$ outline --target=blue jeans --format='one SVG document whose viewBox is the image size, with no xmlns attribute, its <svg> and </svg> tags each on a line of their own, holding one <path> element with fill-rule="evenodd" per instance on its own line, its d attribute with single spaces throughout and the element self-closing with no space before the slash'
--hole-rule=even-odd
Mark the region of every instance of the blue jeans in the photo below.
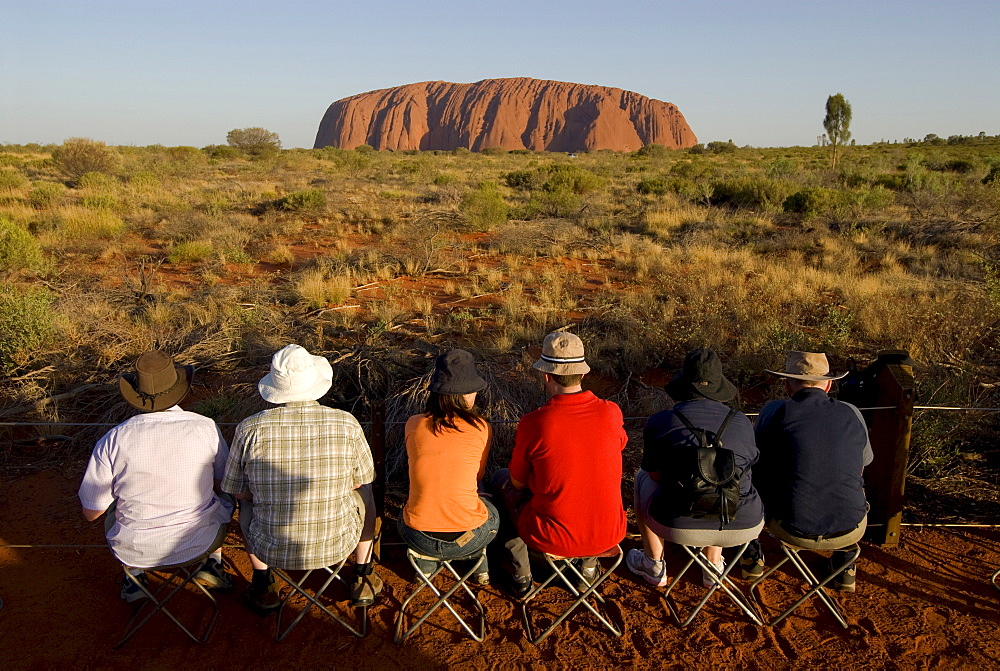
<svg viewBox="0 0 1000 671">
<path fill-rule="evenodd" d="M 499 514 L 493 503 L 486 498 L 481 498 L 488 512 L 488 518 L 480 527 L 471 530 L 472 538 L 462 545 L 454 541 L 442 540 L 410 527 L 405 523 L 401 513 L 397 522 L 398 532 L 409 548 L 421 554 L 448 560 L 464 558 L 477 553 L 488 545 L 496 535 L 499 525 Z M 417 565 L 424 573 L 430 573 L 436 568 L 436 564 L 418 560 Z M 488 572 L 488 561 L 485 557 L 477 573 Z"/>
</svg>

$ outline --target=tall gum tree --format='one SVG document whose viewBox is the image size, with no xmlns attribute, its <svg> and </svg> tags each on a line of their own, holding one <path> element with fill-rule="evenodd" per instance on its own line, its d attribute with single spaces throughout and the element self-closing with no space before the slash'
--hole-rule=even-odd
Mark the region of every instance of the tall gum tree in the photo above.
<svg viewBox="0 0 1000 671">
<path fill-rule="evenodd" d="M 832 147 L 832 166 L 836 168 L 839 147 L 850 141 L 851 135 L 849 128 L 852 117 L 852 109 L 850 104 L 840 92 L 827 98 L 826 105 L 826 115 L 823 122 L 829 141 Z"/>
</svg>

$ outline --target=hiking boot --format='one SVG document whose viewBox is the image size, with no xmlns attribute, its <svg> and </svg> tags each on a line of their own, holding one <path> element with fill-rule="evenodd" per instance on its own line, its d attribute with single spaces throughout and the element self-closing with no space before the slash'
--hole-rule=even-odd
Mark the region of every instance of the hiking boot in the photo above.
<svg viewBox="0 0 1000 671">
<path fill-rule="evenodd" d="M 833 578 L 829 584 L 835 589 L 842 592 L 850 593 L 854 593 L 856 589 L 856 568 L 852 566 Z"/>
<path fill-rule="evenodd" d="M 632 573 L 645 579 L 648 583 L 657 587 L 665 587 L 668 582 L 664 560 L 654 560 L 648 557 L 642 549 L 635 548 L 630 550 L 626 557 L 626 562 L 627 566 Z"/>
<path fill-rule="evenodd" d="M 756 559 L 744 557 L 740 559 L 741 578 L 745 580 L 755 580 L 763 575 L 765 571 L 765 565 L 763 559 Z"/>
<path fill-rule="evenodd" d="M 531 575 L 523 576 L 515 576 L 517 575 L 511 577 L 510 589 L 511 593 L 515 598 L 522 599 L 530 592 L 534 585 L 533 580 Z"/>
<path fill-rule="evenodd" d="M 717 584 L 717 577 L 704 568 L 702 568 L 702 583 L 704 587 L 711 588 Z M 713 566 L 720 575 L 724 571 L 726 565 L 724 560 L 721 559 L 717 564 L 710 562 L 706 562 Z"/>
<path fill-rule="evenodd" d="M 208 589 L 216 590 L 224 592 L 229 592 L 233 587 L 233 580 L 231 575 L 225 572 L 224 566 L 213 558 L 209 556 L 194 576 L 194 580 Z"/>
<path fill-rule="evenodd" d="M 121 584 L 120 598 L 129 603 L 148 598 L 147 594 L 140 587 L 135 581 L 122 575 Z M 148 586 L 147 578 L 145 572 L 132 576 L 144 586 Z"/>
<path fill-rule="evenodd" d="M 490 586 L 490 577 L 488 572 L 483 571 L 473 574 L 472 578 L 472 582 L 477 585 L 482 586 Z"/>
<path fill-rule="evenodd" d="M 355 576 L 354 580 L 351 585 L 351 605 L 354 607 L 364 607 L 372 605 L 377 597 L 381 592 L 383 588 L 383 580 L 374 572 L 364 576 Z"/>
<path fill-rule="evenodd" d="M 260 616 L 265 616 L 278 610 L 281 605 L 281 596 L 272 574 L 268 571 L 266 580 L 254 580 L 246 591 L 243 598 L 245 606 Z"/>
</svg>

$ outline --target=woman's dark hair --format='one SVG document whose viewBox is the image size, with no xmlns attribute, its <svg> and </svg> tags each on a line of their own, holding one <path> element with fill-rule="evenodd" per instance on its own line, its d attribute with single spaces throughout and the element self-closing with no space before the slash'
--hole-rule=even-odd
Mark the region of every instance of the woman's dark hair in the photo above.
<svg viewBox="0 0 1000 671">
<path fill-rule="evenodd" d="M 459 418 L 476 427 L 487 425 L 487 420 L 481 416 L 475 408 L 466 407 L 464 395 L 458 394 L 443 394 L 435 392 L 430 392 L 425 408 L 425 413 L 431 420 L 431 433 L 437 435 L 445 429 L 458 430 L 454 419 Z"/>
</svg>

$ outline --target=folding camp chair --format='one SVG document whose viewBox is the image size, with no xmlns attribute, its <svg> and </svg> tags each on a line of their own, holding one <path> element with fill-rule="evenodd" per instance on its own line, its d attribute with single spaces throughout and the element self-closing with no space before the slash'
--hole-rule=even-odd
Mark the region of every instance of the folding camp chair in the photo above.
<svg viewBox="0 0 1000 671">
<path fill-rule="evenodd" d="M 290 632 L 305 616 L 313 606 L 317 607 L 354 635 L 362 638 L 367 634 L 368 620 L 367 606 L 361 606 L 360 628 L 353 626 L 327 606 L 320 602 L 320 598 L 329 587 L 336 581 L 345 582 L 339 575 L 349 557 L 345 557 L 337 566 L 305 570 L 302 576 L 297 580 L 293 579 L 288 570 L 272 567 L 272 571 L 289 585 L 291 589 L 281 600 L 277 615 L 275 633 L 275 641 L 282 641 Z M 283 614 L 291 597 L 297 594 L 303 596 L 309 602 L 283 630 L 282 625 Z M 309 577 L 318 572 L 326 574 L 326 578 L 320 587 L 311 592 L 306 586 Z"/>
<path fill-rule="evenodd" d="M 482 642 L 485 635 L 485 611 L 476 594 L 468 587 L 467 582 L 479 569 L 486 557 L 486 549 L 484 548 L 470 556 L 453 559 L 443 559 L 418 553 L 412 549 L 407 549 L 407 556 L 417 576 L 417 586 L 403 603 L 396 617 L 394 643 L 401 644 L 413 633 L 443 604 L 465 631 L 477 642 Z M 478 620 L 478 626 L 476 630 L 456 612 L 449 600 L 460 588 L 471 597 Z M 417 619 L 410 627 L 403 631 L 407 614 L 407 609 L 413 599 L 427 587 L 438 599 L 421 615 L 409 614 Z M 453 585 L 445 591 L 434 582 L 438 576 L 450 575 L 455 581 Z M 466 572 L 460 575 L 451 564 L 456 561 L 472 561 L 472 566 Z M 437 566 L 430 575 L 425 574 L 418 565 L 419 560 L 427 562 L 436 562 Z"/>
<path fill-rule="evenodd" d="M 546 638 L 552 631 L 582 605 L 596 616 L 607 629 L 616 636 L 622 636 L 623 624 L 601 607 L 606 601 L 597 590 L 621 563 L 623 554 L 620 544 L 615 547 L 597 556 L 597 576 L 584 591 L 580 592 L 575 585 L 586 582 L 576 563 L 586 558 L 563 557 L 545 553 L 540 553 L 550 568 L 550 573 L 546 579 L 531 590 L 523 599 L 521 603 L 522 618 L 527 638 L 536 645 Z M 558 576 L 574 597 L 572 602 L 538 637 L 533 637 L 532 619 L 529 613 L 529 603 Z M 610 566 L 601 565 L 601 559 L 613 560 Z M 599 603 L 596 607 L 588 601 L 592 597 Z"/>
<path fill-rule="evenodd" d="M 796 546 L 782 539 L 777 539 L 785 556 L 752 583 L 748 590 L 749 595 L 761 604 L 760 599 L 754 596 L 754 589 L 786 562 L 790 560 L 803 578 L 809 588 L 806 593 L 768 624 L 773 627 L 813 596 L 818 596 L 842 626 L 848 628 L 847 622 L 843 613 L 837 604 L 824 589 L 826 585 L 855 562 L 860 555 L 860 546 L 856 543 L 837 550 L 847 552 L 847 560 L 818 578 L 800 556 L 800 552 L 822 552 L 818 550 L 813 550 Z"/>
<path fill-rule="evenodd" d="M 670 612 L 680 627 L 686 627 L 696 616 L 715 592 L 721 589 L 742 611 L 748 615 L 754 624 L 763 625 L 762 620 L 757 611 L 728 575 L 736 566 L 750 543 L 746 543 L 740 546 L 736 554 L 721 573 L 702 554 L 704 547 L 681 546 L 690 558 L 664 592 L 664 599 Z M 697 565 L 704 573 L 712 578 L 713 583 L 690 613 L 684 619 L 670 594 L 680 582 L 682 577 L 692 565 Z"/>
<path fill-rule="evenodd" d="M 146 597 L 137 603 L 132 615 L 127 624 L 125 633 L 114 649 L 119 649 L 158 612 L 162 612 L 195 643 L 203 643 L 208 640 L 219 614 L 219 606 L 214 596 L 202 585 L 194 580 L 194 576 L 202 566 L 210 553 L 206 553 L 188 562 L 145 569 L 145 574 L 159 580 L 159 584 L 155 589 L 151 589 L 144 580 L 131 574 L 128 566 L 122 564 L 124 580 L 132 583 L 140 589 Z M 207 597 L 211 606 L 211 618 L 200 635 L 196 635 L 166 608 L 166 604 L 189 585 L 194 585 L 196 590 Z M 140 618 L 145 611 L 145 616 Z"/>
</svg>

